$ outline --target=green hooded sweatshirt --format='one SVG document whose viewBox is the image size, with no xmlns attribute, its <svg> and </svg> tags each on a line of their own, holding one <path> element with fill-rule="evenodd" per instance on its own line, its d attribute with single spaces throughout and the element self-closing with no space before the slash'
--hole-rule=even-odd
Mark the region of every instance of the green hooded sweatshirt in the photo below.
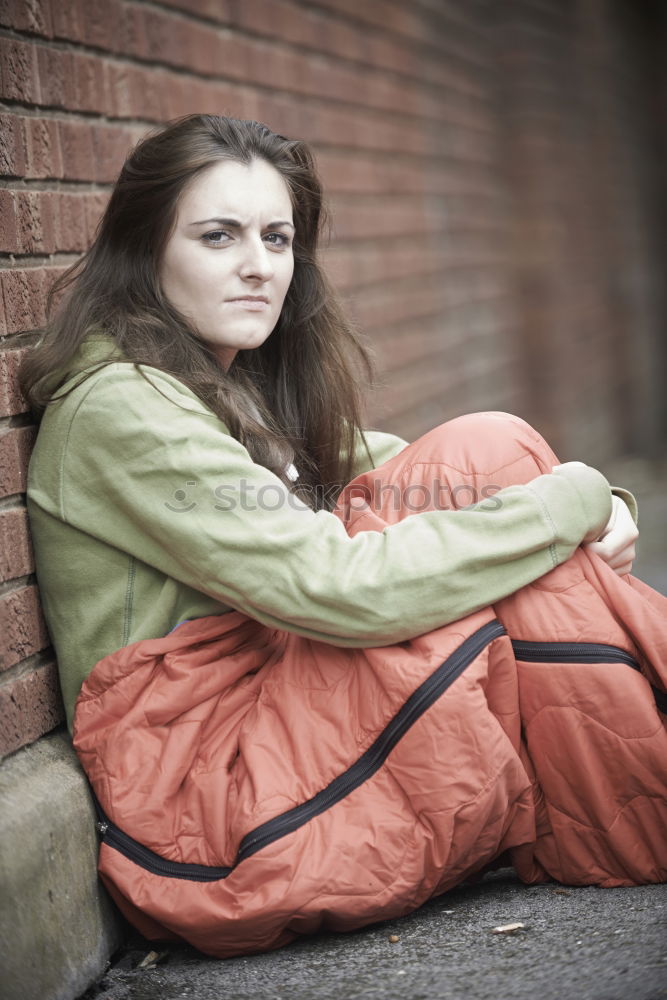
<svg viewBox="0 0 667 1000">
<path fill-rule="evenodd" d="M 611 489 L 601 473 L 585 465 L 567 464 L 558 472 L 501 491 L 502 505 L 480 503 L 460 512 L 437 510 L 414 514 L 380 532 L 361 532 L 351 539 L 339 517 L 327 511 L 315 512 L 294 497 L 274 474 L 255 462 L 216 415 L 179 380 L 150 367 L 140 373 L 119 355 L 109 338 L 95 334 L 83 344 L 63 386 L 76 388 L 46 408 L 30 465 L 28 503 L 43 608 L 57 656 L 69 725 L 81 684 L 100 658 L 134 641 L 162 636 L 183 621 L 236 609 L 267 625 L 340 646 L 382 646 L 402 641 L 452 621 L 512 593 L 568 558 L 579 544 L 600 534 L 611 513 Z M 379 465 L 402 450 L 407 442 L 386 433 L 367 431 L 373 467 L 359 442 L 355 475 Z M 81 370 L 93 372 L 77 385 Z M 100 367 L 108 357 L 120 358 Z"/>
</svg>

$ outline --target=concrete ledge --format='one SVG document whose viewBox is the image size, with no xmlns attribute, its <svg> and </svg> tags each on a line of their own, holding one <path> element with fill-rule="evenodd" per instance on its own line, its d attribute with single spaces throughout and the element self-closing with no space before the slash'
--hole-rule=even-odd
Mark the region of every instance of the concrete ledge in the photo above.
<svg viewBox="0 0 667 1000">
<path fill-rule="evenodd" d="M 103 972 L 108 958 L 122 943 L 123 923 L 98 880 L 96 870 L 98 848 L 94 813 L 85 778 L 66 733 L 55 733 L 5 759 L 0 770 L 0 992 L 4 1000 L 74 1000 Z"/>
</svg>

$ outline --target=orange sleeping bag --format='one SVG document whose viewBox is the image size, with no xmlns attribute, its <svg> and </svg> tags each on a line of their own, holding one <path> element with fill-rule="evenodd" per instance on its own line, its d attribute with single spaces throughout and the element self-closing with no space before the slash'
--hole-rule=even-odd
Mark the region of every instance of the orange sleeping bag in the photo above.
<svg viewBox="0 0 667 1000">
<path fill-rule="evenodd" d="M 478 872 L 506 852 L 521 878 L 530 883 L 552 878 L 573 885 L 619 886 L 664 881 L 667 875 L 667 696 L 667 600 L 631 577 L 620 578 L 581 548 L 568 562 L 494 606 L 401 644 L 369 649 L 340 648 L 263 626 L 238 612 L 186 622 L 162 639 L 140 641 L 102 659 L 88 676 L 77 703 L 73 740 L 97 801 L 102 836 L 99 873 L 123 912 L 148 938 L 181 937 L 210 955 L 223 957 L 276 947 L 321 928 L 345 930 L 406 913 Z M 438 427 L 385 464 L 345 487 L 336 510 L 350 532 L 380 529 L 408 512 L 349 502 L 383 483 L 422 483 L 426 467 L 451 485 L 484 486 L 484 449 L 500 469 L 499 449 L 507 451 L 507 481 L 494 472 L 498 487 L 548 472 L 557 459 L 533 431 L 516 418 L 496 440 L 468 418 Z"/>
</svg>

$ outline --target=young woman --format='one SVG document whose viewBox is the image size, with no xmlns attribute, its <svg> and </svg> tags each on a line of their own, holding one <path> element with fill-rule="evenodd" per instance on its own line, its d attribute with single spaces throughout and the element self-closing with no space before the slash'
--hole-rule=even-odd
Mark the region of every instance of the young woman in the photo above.
<svg viewBox="0 0 667 1000">
<path fill-rule="evenodd" d="M 411 445 L 388 434 L 363 430 L 362 401 L 371 373 L 369 357 L 343 316 L 317 259 L 323 200 L 311 154 L 302 142 L 287 140 L 256 123 L 197 114 L 170 124 L 138 144 L 121 171 L 93 246 L 59 285 L 70 292 L 22 371 L 23 391 L 43 420 L 31 464 L 28 500 L 43 606 L 58 658 L 63 694 L 79 753 L 96 793 L 104 836 L 102 874 L 118 903 L 147 935 L 177 933 L 215 955 L 271 947 L 321 925 L 348 927 L 407 910 L 513 849 L 512 861 L 528 880 L 564 874 L 534 847 L 555 836 L 538 804 L 538 778 L 522 740 L 518 674 L 507 635 L 489 607 L 537 582 L 550 599 L 547 618 L 565 614 L 562 636 L 600 643 L 600 634 L 569 618 L 579 605 L 584 563 L 603 575 L 607 615 L 606 648 L 626 649 L 631 640 L 617 634 L 618 604 L 636 592 L 628 581 L 637 533 L 632 495 L 612 490 L 599 472 L 577 462 L 560 466 L 545 442 L 522 421 L 504 414 L 473 415 L 441 426 Z M 619 885 L 619 872 L 589 859 L 580 879 Z M 487 690 L 486 723 L 464 693 L 463 679 L 476 676 L 475 691 Z M 662 871 L 653 854 L 646 862 L 625 879 L 656 880 Z M 626 667 L 630 682 L 655 711 L 647 680 Z M 588 579 L 588 621 L 600 619 Z M 664 611 L 644 593 L 649 619 Z M 650 780 L 634 797 L 655 801 Z M 637 667 L 656 671 L 633 646 Z"/>
</svg>

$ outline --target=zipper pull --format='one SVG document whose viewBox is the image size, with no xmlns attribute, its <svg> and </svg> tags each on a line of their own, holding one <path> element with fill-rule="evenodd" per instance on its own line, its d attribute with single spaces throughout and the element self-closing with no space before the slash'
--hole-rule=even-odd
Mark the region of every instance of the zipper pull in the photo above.
<svg viewBox="0 0 667 1000">
<path fill-rule="evenodd" d="M 105 822 L 100 821 L 96 823 L 96 827 L 99 833 L 103 836 L 106 834 L 109 825 Z"/>
</svg>

